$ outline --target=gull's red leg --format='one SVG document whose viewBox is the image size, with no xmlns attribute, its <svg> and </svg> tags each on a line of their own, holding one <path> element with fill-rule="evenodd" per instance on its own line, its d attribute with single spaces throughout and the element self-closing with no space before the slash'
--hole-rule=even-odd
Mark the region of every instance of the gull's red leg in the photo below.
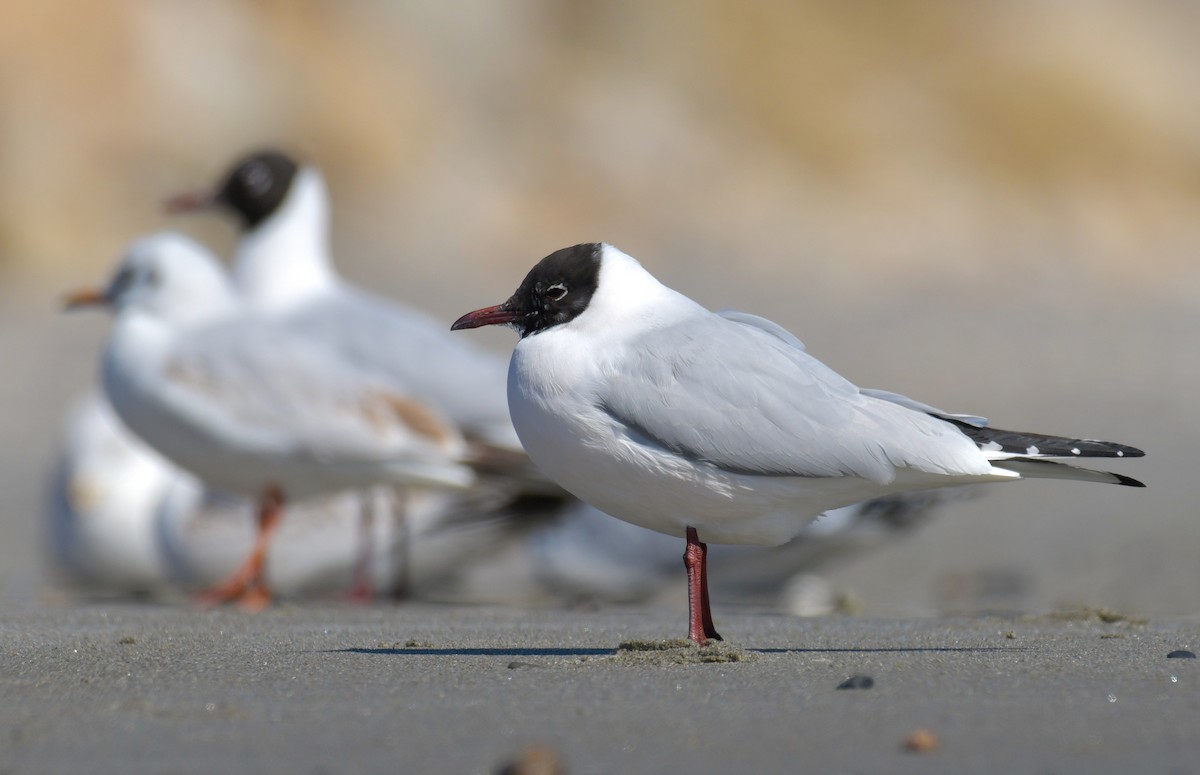
<svg viewBox="0 0 1200 775">
<path fill-rule="evenodd" d="M 370 570 L 374 540 L 374 491 L 362 494 L 358 527 L 358 551 L 354 566 L 353 584 L 349 596 L 352 601 L 358 603 L 369 603 L 374 596 L 370 576 Z"/>
<path fill-rule="evenodd" d="M 277 486 L 272 485 L 265 490 L 259 504 L 257 532 L 254 547 L 245 562 L 224 581 L 197 596 L 200 603 L 207 605 L 214 605 L 226 602 L 235 602 L 242 608 L 252 611 L 262 610 L 270 601 L 270 593 L 265 580 L 265 560 L 271 537 L 278 525 L 282 515 L 283 493 Z"/>
<path fill-rule="evenodd" d="M 701 594 L 701 619 L 705 634 L 707 638 L 719 641 L 723 640 L 722 636 L 717 632 L 713 623 L 710 607 L 710 601 L 707 577 L 707 544 L 700 542 L 701 556 L 700 574 Z"/>
<path fill-rule="evenodd" d="M 688 577 L 689 623 L 689 639 L 702 646 L 706 644 L 708 639 L 722 640 L 713 623 L 710 609 L 706 569 L 707 545 L 699 541 L 696 529 L 692 527 L 686 527 L 687 544 L 683 558 Z"/>
<path fill-rule="evenodd" d="M 391 599 L 397 602 L 408 600 L 412 594 L 412 527 L 409 518 L 408 491 L 397 487 L 393 492 L 392 502 L 393 516 L 398 535 L 399 545 L 396 555 L 396 565 L 391 586 Z"/>
</svg>

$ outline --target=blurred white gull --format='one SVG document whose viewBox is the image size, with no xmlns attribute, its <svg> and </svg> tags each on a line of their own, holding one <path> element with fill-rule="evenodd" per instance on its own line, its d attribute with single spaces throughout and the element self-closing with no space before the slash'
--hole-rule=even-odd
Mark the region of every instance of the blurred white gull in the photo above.
<svg viewBox="0 0 1200 775">
<path fill-rule="evenodd" d="M 51 481 L 48 518 L 49 544 L 56 572 L 70 582 L 99 593 L 146 594 L 157 593 L 167 585 L 170 572 L 159 544 L 155 514 L 174 481 L 183 479 L 197 487 L 196 479 L 178 469 L 124 428 L 104 398 L 94 391 L 77 400 L 67 414 L 56 464 Z"/>
<path fill-rule="evenodd" d="M 134 242 L 106 290 L 74 294 L 70 305 L 107 304 L 118 312 L 103 358 L 103 384 L 118 417 L 157 451 L 217 489 L 258 498 L 258 529 L 254 550 L 240 569 L 213 593 L 214 599 L 236 599 L 251 608 L 262 607 L 270 597 L 262 571 L 267 548 L 285 497 L 298 498 L 385 483 L 440 488 L 462 488 L 472 484 L 474 473 L 461 462 L 466 448 L 458 432 L 433 409 L 415 400 L 375 374 L 365 372 L 336 351 L 244 309 L 215 260 L 203 248 L 176 234 L 160 234 Z"/>
<path fill-rule="evenodd" d="M 92 392 L 78 400 L 67 415 L 49 499 L 50 548 L 57 577 L 88 595 L 124 594 L 169 597 L 182 590 L 210 586 L 234 572 L 239 562 L 253 550 L 256 519 L 253 502 L 245 498 L 206 488 L 200 480 L 168 461 L 124 427 L 102 395 Z M 289 595 L 347 590 L 362 549 L 354 539 L 362 510 L 360 493 L 348 492 L 326 497 L 310 498 L 289 507 L 288 516 L 272 543 L 266 572 L 269 589 Z"/>
<path fill-rule="evenodd" d="M 525 456 L 509 418 L 506 391 L 507 360 L 450 334 L 445 323 L 422 312 L 370 294 L 342 280 L 333 267 L 329 244 L 330 209 L 326 185 L 319 171 L 275 150 L 251 154 L 235 163 L 215 189 L 176 196 L 167 203 L 173 213 L 215 208 L 234 214 L 243 232 L 236 248 L 233 269 L 234 284 L 247 305 L 305 336 L 340 349 L 365 373 L 377 373 L 406 386 L 412 396 L 436 408 L 456 426 L 466 439 Z"/>
</svg>

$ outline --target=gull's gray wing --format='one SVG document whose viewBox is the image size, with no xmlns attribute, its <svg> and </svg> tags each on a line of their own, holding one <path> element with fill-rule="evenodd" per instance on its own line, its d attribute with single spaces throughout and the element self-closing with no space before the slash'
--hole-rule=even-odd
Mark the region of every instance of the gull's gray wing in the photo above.
<svg viewBox="0 0 1200 775">
<path fill-rule="evenodd" d="M 902 403 L 866 394 L 816 359 L 772 331 L 706 313 L 667 327 L 654 329 L 626 344 L 618 363 L 606 364 L 606 377 L 595 399 L 600 408 L 625 427 L 628 441 L 734 473 L 775 476 L 829 477 L 854 475 L 884 484 L 892 479 L 896 468 L 907 467 L 938 474 L 985 474 L 990 467 L 979 455 L 977 446 L 953 425 Z"/>
<path fill-rule="evenodd" d="M 939 418 L 955 420 L 976 427 L 986 427 L 989 422 L 987 418 L 974 415 L 951 413 L 894 392 L 877 389 L 861 388 L 860 392 L 869 396 L 894 403 L 916 411 L 925 413 Z"/>
<path fill-rule="evenodd" d="M 872 397 L 898 404 L 904 407 L 945 419 L 953 419 L 973 426 L 985 427 L 989 424 L 987 418 L 974 415 L 951 413 L 891 391 L 866 388 L 860 388 L 860 392 Z M 725 309 L 716 311 L 717 315 L 727 320 L 759 329 L 800 350 L 806 350 L 804 343 L 784 327 L 768 319 L 738 310 Z"/>
<path fill-rule="evenodd" d="M 162 367 L 163 398 L 197 430 L 222 442 L 274 454 L 333 463 L 359 461 L 421 461 L 453 468 L 451 461 L 459 443 L 457 434 L 436 412 L 350 364 L 335 351 L 268 322 L 238 318 L 234 324 L 210 326 L 182 339 Z"/>
<path fill-rule="evenodd" d="M 800 350 L 806 350 L 804 343 L 784 327 L 768 319 L 738 310 L 724 309 L 714 313 L 727 320 L 759 329 Z"/>
<path fill-rule="evenodd" d="M 987 418 L 974 415 L 951 413 L 891 391 L 866 388 L 860 388 L 860 392 L 872 397 L 898 404 L 904 407 L 945 419 L 953 419 L 973 426 L 985 427 L 989 424 Z M 725 309 L 716 311 L 717 315 L 727 320 L 759 329 L 800 350 L 806 350 L 804 343 L 784 327 L 768 319 L 738 310 Z"/>
</svg>

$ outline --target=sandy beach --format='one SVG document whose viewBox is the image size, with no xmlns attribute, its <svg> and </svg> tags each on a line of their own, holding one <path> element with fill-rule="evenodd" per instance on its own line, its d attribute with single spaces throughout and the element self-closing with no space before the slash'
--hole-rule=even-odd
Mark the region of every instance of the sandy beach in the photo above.
<svg viewBox="0 0 1200 775">
<path fill-rule="evenodd" d="M 1166 656 L 1200 644 L 1200 621 L 1104 622 L 1093 615 L 916 620 L 844 618 L 805 620 L 716 609 L 729 643 L 705 663 L 694 648 L 655 650 L 652 641 L 679 636 L 683 612 L 673 608 L 542 611 L 412 605 L 364 609 L 327 605 L 283 606 L 259 616 L 148 605 L 66 604 L 6 608 L 0 633 L 0 679 L 6 701 L 0 710 L 0 770 L 13 773 L 94 772 L 449 772 L 494 773 L 532 746 L 547 746 L 570 773 L 871 772 L 1183 773 L 1193 771 L 1200 751 L 1193 718 L 1200 704 L 1200 662 Z M 906 751 L 905 740 L 922 728 L 933 734 L 934 751 Z M 870 676 L 870 688 L 837 688 L 852 676 Z"/>
</svg>

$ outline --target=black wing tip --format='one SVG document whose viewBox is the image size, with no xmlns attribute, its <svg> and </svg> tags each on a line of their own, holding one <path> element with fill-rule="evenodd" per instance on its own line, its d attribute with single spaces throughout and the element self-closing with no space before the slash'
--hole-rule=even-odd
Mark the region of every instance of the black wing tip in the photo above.
<svg viewBox="0 0 1200 775">
<path fill-rule="evenodd" d="M 1078 459 L 1085 458 L 1138 458 L 1146 456 L 1141 449 L 1117 442 L 1056 436 L 1033 432 L 1014 431 L 982 426 L 976 426 L 951 418 L 941 418 L 950 422 L 982 448 L 990 444 L 998 445 L 998 451 L 1017 454 L 1031 459 L 1042 458 Z"/>
<path fill-rule="evenodd" d="M 1140 458 L 1145 456 L 1145 452 L 1140 449 L 1117 443 L 1094 440 L 1077 440 L 1076 445 L 1081 441 L 1085 444 L 1092 445 L 1078 453 L 1072 451 L 1068 454 L 1059 453 L 1054 456 L 1068 458 L 1095 457 L 1112 458 Z"/>
<path fill-rule="evenodd" d="M 1139 480 L 1119 474 L 1108 472 L 1118 480 L 1114 484 L 1140 488 L 1145 488 L 1148 486 Z"/>
<path fill-rule="evenodd" d="M 1140 458 L 1145 456 L 1145 452 L 1141 449 L 1121 443 L 1091 439 L 1074 440 L 1069 443 L 1088 445 L 1088 449 L 1083 450 L 1082 454 L 1072 454 L 1068 457 L 1100 457 L 1123 458 Z"/>
<path fill-rule="evenodd" d="M 1029 476 L 1038 476 L 1031 471 L 1035 470 L 1060 472 L 1058 476 L 1049 475 L 1044 478 L 1065 479 L 1079 479 L 1142 488 L 1147 487 L 1144 483 L 1134 478 L 1113 472 L 1082 467 L 1041 457 L 1015 457 L 1001 460 L 993 461 L 993 465 L 999 468 L 1007 468 L 1025 477 L 1027 473 L 1026 468 L 1030 469 Z M 1067 475 L 1063 470 L 1074 472 L 1074 475 Z"/>
</svg>

